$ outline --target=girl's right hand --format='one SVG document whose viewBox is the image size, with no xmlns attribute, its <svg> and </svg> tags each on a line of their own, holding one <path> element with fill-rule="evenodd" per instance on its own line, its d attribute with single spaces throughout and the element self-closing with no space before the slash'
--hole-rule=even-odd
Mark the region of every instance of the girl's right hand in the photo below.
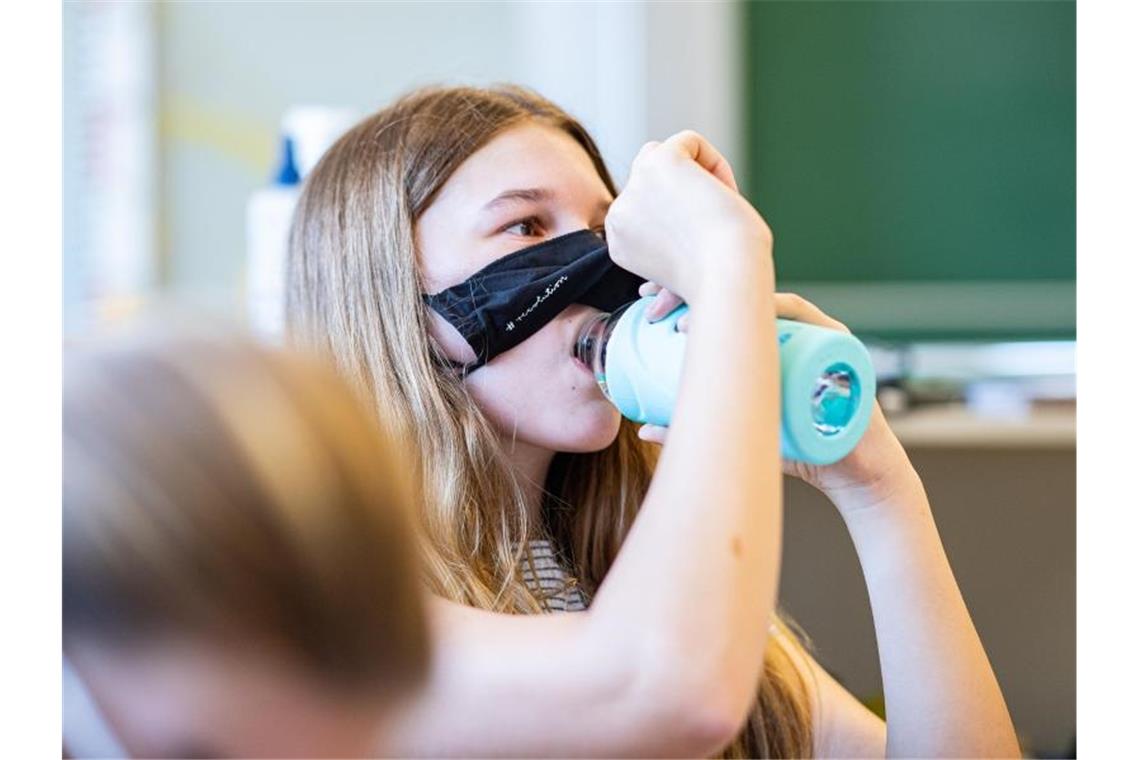
<svg viewBox="0 0 1140 760">
<path fill-rule="evenodd" d="M 609 209 L 605 225 L 611 256 L 617 265 L 664 286 L 691 303 L 702 290 L 710 271 L 733 271 L 739 257 L 771 257 L 772 235 L 761 215 L 738 193 L 732 171 L 724 157 L 698 133 L 686 129 L 661 143 L 646 143 L 633 161 L 628 183 Z"/>
</svg>

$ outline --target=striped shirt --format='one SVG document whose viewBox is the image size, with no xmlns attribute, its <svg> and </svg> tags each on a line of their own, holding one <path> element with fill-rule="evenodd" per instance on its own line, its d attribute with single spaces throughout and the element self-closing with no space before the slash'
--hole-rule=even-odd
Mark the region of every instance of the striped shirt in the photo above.
<svg viewBox="0 0 1140 760">
<path fill-rule="evenodd" d="M 523 580 L 545 604 L 548 611 L 555 612 L 576 612 L 586 610 L 591 600 L 579 585 L 577 579 L 571 576 L 559 562 L 552 544 L 549 540 L 537 539 L 528 543 L 533 560 L 534 574 L 529 563 L 524 562 L 522 569 Z M 773 614 L 768 631 L 774 637 L 781 637 L 785 635 L 777 625 L 777 616 Z"/>
<path fill-rule="evenodd" d="M 589 598 L 578 584 L 577 579 L 572 577 L 558 561 L 553 545 L 549 540 L 534 540 L 528 543 L 533 563 L 533 571 L 530 563 L 524 562 L 522 566 L 522 579 L 538 597 L 543 600 L 547 609 L 553 612 L 584 611 L 589 603 Z"/>
</svg>

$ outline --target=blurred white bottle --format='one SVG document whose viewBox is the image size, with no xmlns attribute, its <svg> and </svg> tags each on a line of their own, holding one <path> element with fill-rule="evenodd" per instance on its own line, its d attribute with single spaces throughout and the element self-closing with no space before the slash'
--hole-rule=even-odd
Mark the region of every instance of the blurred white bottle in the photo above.
<svg viewBox="0 0 1140 760">
<path fill-rule="evenodd" d="M 296 166 L 292 139 L 285 135 L 281 140 L 281 155 L 273 184 L 257 191 L 252 195 L 247 208 L 247 302 L 250 327 L 257 337 L 273 343 L 281 342 L 284 330 L 285 284 L 285 266 L 287 254 L 287 244 L 292 215 L 300 191 L 300 176 Z"/>
<path fill-rule="evenodd" d="M 255 335 L 271 343 L 280 343 L 284 338 L 286 269 L 289 233 L 293 214 L 303 181 L 329 147 L 350 127 L 358 116 L 352 109 L 315 106 L 298 106 L 288 110 L 282 120 L 280 156 L 270 185 L 256 191 L 249 200 L 246 219 L 247 253 L 246 294 L 249 324 Z"/>
</svg>

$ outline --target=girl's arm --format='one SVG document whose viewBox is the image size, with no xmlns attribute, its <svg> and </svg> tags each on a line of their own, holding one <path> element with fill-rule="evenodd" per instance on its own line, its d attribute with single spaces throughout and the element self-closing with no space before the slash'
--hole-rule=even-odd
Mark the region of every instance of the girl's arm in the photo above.
<svg viewBox="0 0 1140 760">
<path fill-rule="evenodd" d="M 867 583 L 878 644 L 887 715 L 885 750 L 888 756 L 1018 757 L 1020 753 L 1014 729 L 998 684 L 948 563 L 921 480 L 876 402 L 869 428 L 855 450 L 840 462 L 823 468 L 787 462 L 784 470 L 822 490 L 837 507 L 854 542 Z M 861 746 L 866 733 L 866 715 L 850 708 L 851 703 L 822 695 L 829 736 L 818 737 L 839 756 L 849 756 Z M 799 296 L 777 293 L 777 309 L 782 317 L 848 330 Z"/>
<path fill-rule="evenodd" d="M 699 277 L 671 284 L 689 298 L 693 311 L 672 439 L 661 455 L 653 482 L 629 535 L 587 613 L 529 616 L 498 615 L 437 601 L 434 608 L 435 660 L 431 682 L 395 727 L 396 755 L 692 756 L 712 754 L 735 736 L 753 703 L 776 592 L 781 536 L 781 479 L 778 444 L 779 385 L 770 235 L 756 211 L 712 176 L 727 166 L 713 148 L 691 132 L 658 146 L 665 152 L 648 161 L 644 150 L 606 223 L 612 250 L 621 265 L 638 272 L 637 256 L 664 256 L 681 241 L 701 240 L 704 248 L 675 250 L 674 257 L 707 262 Z M 634 240 L 628 224 L 650 224 L 645 237 Z M 649 239 L 670 226 L 664 240 Z"/>
<path fill-rule="evenodd" d="M 922 483 L 913 469 L 879 496 L 863 498 L 840 494 L 836 500 L 853 539 L 868 586 L 878 645 L 888 720 L 886 752 L 888 756 L 1020 757 L 1015 732 L 997 681 L 950 568 Z"/>
</svg>

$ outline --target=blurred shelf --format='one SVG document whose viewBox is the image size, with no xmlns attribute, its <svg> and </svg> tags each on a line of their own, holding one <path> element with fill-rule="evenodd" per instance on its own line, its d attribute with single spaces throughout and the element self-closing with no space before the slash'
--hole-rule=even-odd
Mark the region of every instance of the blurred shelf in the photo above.
<svg viewBox="0 0 1140 760">
<path fill-rule="evenodd" d="M 1076 417 L 1075 404 L 1054 404 L 1033 408 L 1028 415 L 1014 417 L 982 416 L 961 404 L 949 404 L 922 408 L 888 416 L 890 426 L 904 446 L 923 448 L 1076 449 Z"/>
</svg>

